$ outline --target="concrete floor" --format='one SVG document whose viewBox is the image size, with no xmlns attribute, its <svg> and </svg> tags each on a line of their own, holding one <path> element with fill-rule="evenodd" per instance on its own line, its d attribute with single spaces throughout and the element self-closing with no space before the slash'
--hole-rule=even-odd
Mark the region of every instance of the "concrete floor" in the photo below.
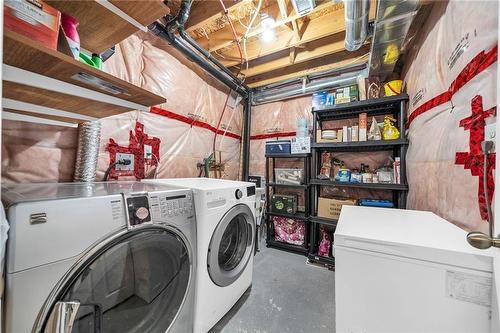
<svg viewBox="0 0 500 333">
<path fill-rule="evenodd" d="M 286 332 L 323 333 L 331 333 L 335 331 L 334 276 L 334 272 L 325 268 L 308 265 L 304 256 L 267 248 L 263 244 L 261 252 L 256 255 L 254 263 L 253 285 L 230 311 L 209 333 L 282 333 Z"/>
</svg>

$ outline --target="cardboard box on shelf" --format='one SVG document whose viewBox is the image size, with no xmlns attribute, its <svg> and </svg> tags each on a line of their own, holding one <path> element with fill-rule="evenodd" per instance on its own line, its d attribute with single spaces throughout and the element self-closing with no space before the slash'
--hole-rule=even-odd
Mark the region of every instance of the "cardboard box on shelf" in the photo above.
<svg viewBox="0 0 500 333">
<path fill-rule="evenodd" d="M 27 37 L 38 42 L 46 47 L 53 49 L 57 49 L 57 45 L 61 15 L 59 11 L 42 1 L 10 0 L 4 1 L 4 26 L 6 30 L 9 30 Z"/>
<path fill-rule="evenodd" d="M 311 138 L 308 136 L 304 137 L 296 137 L 291 139 L 291 154 L 309 154 L 311 151 Z"/>
<path fill-rule="evenodd" d="M 359 116 L 359 133 L 358 137 L 359 141 L 367 141 L 367 113 L 360 113 Z"/>
<path fill-rule="evenodd" d="M 356 205 L 358 200 L 346 198 L 328 198 L 318 197 L 318 211 L 317 216 L 319 217 L 333 219 L 338 219 L 340 215 L 341 209 L 343 205 Z"/>
<path fill-rule="evenodd" d="M 342 132 L 343 134 L 343 130 L 341 129 L 333 130 L 331 131 L 336 131 L 336 137 L 335 139 L 331 138 L 324 138 L 323 135 L 323 131 L 318 129 L 316 133 L 316 142 L 319 143 L 333 143 L 342 142 L 343 137 Z"/>
<path fill-rule="evenodd" d="M 347 103 L 360 100 L 359 99 L 358 91 L 358 87 L 357 85 L 353 85 L 351 86 L 340 88 L 338 88 L 334 90 L 335 98 L 334 104 L 340 104 Z"/>
</svg>

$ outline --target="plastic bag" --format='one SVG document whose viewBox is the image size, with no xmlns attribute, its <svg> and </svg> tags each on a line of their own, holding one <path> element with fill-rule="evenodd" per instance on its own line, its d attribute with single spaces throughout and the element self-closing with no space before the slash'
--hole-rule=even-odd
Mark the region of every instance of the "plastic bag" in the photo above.
<svg viewBox="0 0 500 333">
<path fill-rule="evenodd" d="M 318 250 L 318 254 L 319 256 L 328 257 L 330 253 L 331 241 L 330 235 L 327 231 L 324 226 L 320 226 L 320 238 L 321 240 L 319 244 Z"/>
<path fill-rule="evenodd" d="M 389 116 L 385 116 L 384 118 L 384 122 L 382 134 L 384 140 L 389 140 L 398 139 L 400 135 L 400 133 L 398 129 L 393 125 L 396 121 L 395 119 Z"/>
<path fill-rule="evenodd" d="M 273 217 L 273 221 L 275 234 L 275 240 L 291 244 L 298 245 L 303 245 L 304 241 L 305 221 L 301 220 L 282 217 Z"/>
<path fill-rule="evenodd" d="M 368 135 L 368 140 L 381 140 L 382 138 L 381 134 L 380 129 L 376 120 L 374 116 L 372 119 L 372 121 Z"/>
</svg>

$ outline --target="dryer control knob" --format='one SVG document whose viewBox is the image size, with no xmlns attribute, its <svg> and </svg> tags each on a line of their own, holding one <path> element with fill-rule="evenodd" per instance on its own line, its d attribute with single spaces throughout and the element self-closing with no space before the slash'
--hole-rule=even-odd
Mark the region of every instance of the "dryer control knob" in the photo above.
<svg viewBox="0 0 500 333">
<path fill-rule="evenodd" d="M 235 195 L 236 199 L 241 199 L 243 196 L 243 194 L 241 190 L 239 189 L 238 188 L 235 192 Z"/>
</svg>

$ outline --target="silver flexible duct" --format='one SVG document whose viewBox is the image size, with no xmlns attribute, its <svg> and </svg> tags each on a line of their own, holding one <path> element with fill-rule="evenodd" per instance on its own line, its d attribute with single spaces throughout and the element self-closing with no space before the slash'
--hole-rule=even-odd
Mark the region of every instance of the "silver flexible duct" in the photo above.
<svg viewBox="0 0 500 333">
<path fill-rule="evenodd" d="M 370 0 L 344 0 L 346 33 L 345 34 L 345 48 L 349 51 L 356 51 L 363 45 L 368 35 L 368 22 L 369 16 Z"/>
<path fill-rule="evenodd" d="M 254 105 L 263 104 L 284 99 L 311 94 L 318 91 L 357 84 L 358 75 L 363 75 L 363 71 L 358 71 L 330 78 L 316 80 L 300 85 L 296 85 L 284 88 L 272 89 L 266 90 L 259 92 L 255 92 L 252 97 L 252 104 Z"/>
<path fill-rule="evenodd" d="M 97 163 L 100 143 L 101 127 L 101 122 L 96 121 L 92 122 L 79 123 L 78 127 L 78 142 L 74 175 L 73 180 L 76 182 L 91 182 L 95 181 L 96 175 Z"/>
</svg>

